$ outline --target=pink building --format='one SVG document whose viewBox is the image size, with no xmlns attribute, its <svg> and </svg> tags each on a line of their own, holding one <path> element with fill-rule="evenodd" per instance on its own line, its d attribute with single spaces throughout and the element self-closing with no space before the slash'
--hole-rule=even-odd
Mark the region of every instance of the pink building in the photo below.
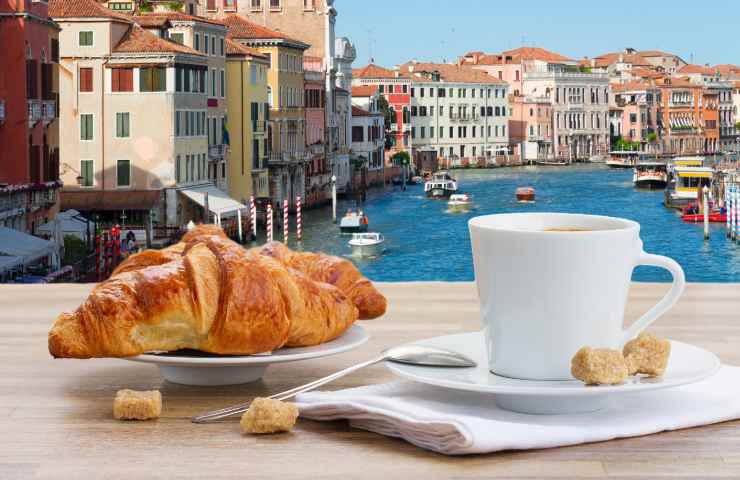
<svg viewBox="0 0 740 480">
<path fill-rule="evenodd" d="M 641 151 L 652 152 L 658 148 L 658 125 L 660 102 L 660 90 L 651 82 L 629 82 L 620 84 L 611 84 L 614 106 L 621 110 L 622 114 L 621 129 L 621 135 L 624 140 L 639 143 Z"/>
<path fill-rule="evenodd" d="M 509 103 L 512 113 L 509 119 L 509 141 L 515 154 L 520 155 L 525 163 L 547 158 L 552 155 L 552 134 L 553 130 L 552 121 L 552 109 L 549 98 L 543 97 L 509 95 Z"/>
<path fill-rule="evenodd" d="M 310 160 L 306 165 L 306 189 L 304 201 L 307 207 L 318 205 L 328 201 L 327 190 L 324 186 L 329 184 L 331 175 L 331 168 L 328 164 L 326 150 L 325 76 L 321 57 L 303 56 L 304 82 L 304 103 L 306 151 L 310 154 Z"/>
</svg>

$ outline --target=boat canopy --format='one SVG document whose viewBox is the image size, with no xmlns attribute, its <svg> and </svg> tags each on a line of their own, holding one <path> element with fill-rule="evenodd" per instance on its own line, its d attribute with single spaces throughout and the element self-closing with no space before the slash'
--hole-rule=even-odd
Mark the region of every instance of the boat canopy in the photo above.
<svg viewBox="0 0 740 480">
<path fill-rule="evenodd" d="M 679 177 L 690 178 L 713 178 L 714 172 L 711 168 L 701 167 L 677 167 L 674 171 Z"/>
</svg>

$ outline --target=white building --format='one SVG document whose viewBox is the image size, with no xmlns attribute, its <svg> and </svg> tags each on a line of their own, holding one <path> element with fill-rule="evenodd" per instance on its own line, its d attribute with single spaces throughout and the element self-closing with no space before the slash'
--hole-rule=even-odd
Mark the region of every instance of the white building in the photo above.
<svg viewBox="0 0 740 480">
<path fill-rule="evenodd" d="M 384 132 L 385 128 L 383 114 L 377 111 L 377 103 L 371 103 L 367 109 L 356 106 L 352 107 L 352 128 L 351 132 L 352 142 L 352 157 L 362 165 L 362 182 L 364 186 L 375 185 L 382 185 L 384 181 L 384 149 L 385 139 Z"/>
<path fill-rule="evenodd" d="M 445 165 L 458 165 L 466 162 L 491 161 L 495 156 L 508 154 L 509 135 L 508 128 L 509 111 L 508 100 L 508 86 L 505 82 L 473 68 L 459 65 L 410 62 L 400 67 L 401 73 L 411 80 L 410 95 L 411 104 L 410 108 L 411 124 L 410 144 L 412 151 L 434 149 L 437 153 L 441 163 Z"/>
</svg>

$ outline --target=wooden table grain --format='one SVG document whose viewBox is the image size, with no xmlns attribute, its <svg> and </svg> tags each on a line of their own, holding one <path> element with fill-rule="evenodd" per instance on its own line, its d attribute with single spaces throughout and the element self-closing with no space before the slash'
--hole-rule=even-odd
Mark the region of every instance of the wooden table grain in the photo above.
<svg viewBox="0 0 740 480">
<path fill-rule="evenodd" d="M 478 309 L 474 285 L 466 283 L 379 284 L 389 300 L 389 311 L 383 319 L 363 323 L 373 338 L 356 350 L 333 357 L 270 367 L 263 381 L 243 386 L 208 388 L 182 386 L 164 382 L 155 366 L 116 360 L 55 360 L 49 357 L 46 341 L 48 329 L 59 312 L 74 309 L 85 297 L 91 285 L 0 286 L 0 478 L 277 478 L 477 478 L 504 477 L 529 478 L 642 477 L 740 477 L 740 422 L 730 422 L 706 427 L 572 447 L 452 458 L 422 450 L 402 441 L 352 429 L 344 422 L 323 423 L 301 420 L 291 434 L 261 437 L 240 436 L 237 419 L 209 425 L 192 425 L 188 419 L 196 413 L 286 389 L 371 357 L 385 347 L 435 336 L 473 330 L 478 328 Z M 740 285 L 691 284 L 679 305 L 653 327 L 655 333 L 712 350 L 726 363 L 740 365 Z M 112 419 L 112 399 L 120 388 L 161 389 L 164 401 L 162 418 L 154 422 L 126 423 Z M 627 316 L 628 323 L 653 304 L 668 286 L 636 283 L 631 290 Z M 381 365 L 344 378 L 329 387 L 335 389 L 389 381 L 395 378 Z"/>
</svg>

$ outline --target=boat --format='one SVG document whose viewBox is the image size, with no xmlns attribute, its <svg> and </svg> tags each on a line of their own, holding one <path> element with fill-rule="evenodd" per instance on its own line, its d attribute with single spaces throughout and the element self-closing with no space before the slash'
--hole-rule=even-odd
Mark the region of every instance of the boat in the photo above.
<svg viewBox="0 0 740 480">
<path fill-rule="evenodd" d="M 609 153 L 609 157 L 605 162 L 608 167 L 613 168 L 633 168 L 637 165 L 640 153 L 635 151 L 614 151 Z"/>
<path fill-rule="evenodd" d="M 351 240 L 348 243 L 352 250 L 354 256 L 366 256 L 370 257 L 374 256 L 378 256 L 382 254 L 385 248 L 385 240 L 383 235 L 379 233 L 369 232 L 365 233 L 354 233 Z"/>
<path fill-rule="evenodd" d="M 456 179 L 450 175 L 447 171 L 438 171 L 432 175 L 432 178 L 426 182 L 424 187 L 426 195 L 431 198 L 444 198 L 448 197 L 457 191 L 458 187 Z"/>
<path fill-rule="evenodd" d="M 671 167 L 703 167 L 705 162 L 706 158 L 701 156 L 684 156 L 674 158 L 671 163 Z"/>
<path fill-rule="evenodd" d="M 469 209 L 472 205 L 472 196 L 466 193 L 461 194 L 451 194 L 448 203 L 448 207 L 450 211 L 463 211 Z"/>
<path fill-rule="evenodd" d="M 592 163 L 606 163 L 607 159 L 607 156 L 598 154 L 596 154 L 589 157 L 589 162 Z"/>
<path fill-rule="evenodd" d="M 392 178 L 392 184 L 395 186 L 402 186 L 404 182 L 403 183 L 403 179 L 399 176 L 395 176 L 393 177 Z"/>
<path fill-rule="evenodd" d="M 704 214 L 699 212 L 699 208 L 697 203 L 691 203 L 683 209 L 681 218 L 684 222 L 691 223 L 704 223 Z M 720 209 L 710 209 L 708 220 L 711 223 L 727 223 L 727 213 L 726 209 L 722 208 Z"/>
<path fill-rule="evenodd" d="M 521 187 L 516 189 L 516 198 L 519 203 L 533 203 L 535 200 L 535 189 L 532 187 Z"/>
<path fill-rule="evenodd" d="M 705 186 L 711 187 L 713 177 L 714 173 L 713 169 L 706 167 L 684 166 L 674 166 L 668 173 L 668 180 L 665 195 L 665 206 L 673 208 L 682 208 L 698 198 L 699 190 Z"/>
<path fill-rule="evenodd" d="M 415 185 L 420 184 L 424 182 L 424 180 L 421 176 L 415 175 L 417 176 L 412 176 L 408 183 L 406 184 L 411 185 Z"/>
<path fill-rule="evenodd" d="M 535 163 L 536 165 L 545 166 L 566 166 L 568 165 L 568 161 L 563 159 L 560 160 L 554 159 L 550 160 L 536 160 Z"/>
<path fill-rule="evenodd" d="M 660 189 L 665 188 L 668 180 L 667 164 L 660 162 L 640 162 L 634 167 L 633 182 L 637 188 Z"/>
<path fill-rule="evenodd" d="M 366 232 L 369 224 L 368 217 L 361 211 L 357 211 L 350 209 L 340 221 L 340 229 L 341 233 L 347 233 Z"/>
</svg>

